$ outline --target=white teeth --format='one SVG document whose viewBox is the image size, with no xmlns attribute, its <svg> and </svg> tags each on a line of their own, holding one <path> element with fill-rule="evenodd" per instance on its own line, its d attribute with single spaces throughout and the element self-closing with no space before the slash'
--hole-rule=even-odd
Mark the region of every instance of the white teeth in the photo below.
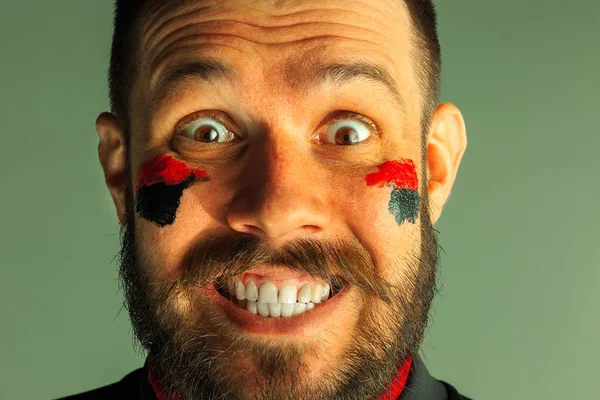
<svg viewBox="0 0 600 400">
<path fill-rule="evenodd" d="M 321 284 L 315 284 L 312 289 L 311 294 L 311 302 L 317 304 L 321 302 L 322 297 L 323 289 Z"/>
<path fill-rule="evenodd" d="M 302 303 L 306 303 L 310 301 L 311 299 L 311 288 L 309 284 L 304 284 L 300 289 L 297 294 L 297 301 Z"/>
<path fill-rule="evenodd" d="M 245 300 L 246 298 L 246 291 L 245 286 L 240 280 L 236 280 L 235 285 L 235 294 L 237 299 L 240 300 Z"/>
<path fill-rule="evenodd" d="M 325 284 L 323 287 L 322 296 L 321 301 L 324 301 L 328 299 L 329 298 L 329 294 L 330 288 L 329 284 Z"/>
<path fill-rule="evenodd" d="M 292 304 L 296 303 L 297 299 L 297 286 L 292 283 L 284 283 L 279 290 L 278 302 L 284 304 Z"/>
<path fill-rule="evenodd" d="M 243 300 L 238 303 L 241 306 L 246 308 L 251 313 L 260 315 L 262 317 L 269 317 L 273 318 L 288 317 L 299 315 L 314 308 L 315 304 L 311 302 L 305 303 L 299 302 L 291 304 L 271 303 L 266 303 L 258 301 L 253 301 Z"/>
<path fill-rule="evenodd" d="M 277 288 L 274 283 L 270 282 L 271 281 L 266 281 L 261 284 L 258 299 L 259 302 L 268 303 L 277 303 L 278 297 L 278 292 Z"/>
<path fill-rule="evenodd" d="M 245 286 L 241 280 L 238 279 L 230 283 L 230 293 L 235 293 L 238 305 L 252 313 L 265 317 L 277 318 L 284 317 L 289 317 L 301 314 L 314 308 L 316 304 L 320 304 L 328 299 L 330 295 L 330 285 L 322 283 L 305 283 L 300 288 L 294 283 L 286 282 L 278 289 L 274 282 L 268 281 L 262 281 L 259 289 L 254 280 L 248 280 Z"/>
<path fill-rule="evenodd" d="M 258 299 L 258 289 L 254 281 L 253 280 L 249 280 L 246 285 L 246 298 L 250 301 L 257 301 Z"/>
<path fill-rule="evenodd" d="M 293 314 L 295 303 L 293 304 L 282 304 L 281 307 L 281 317 L 291 317 Z"/>
<path fill-rule="evenodd" d="M 282 304 L 276 303 L 272 304 L 268 304 L 269 312 L 270 316 L 274 318 L 278 318 L 281 316 Z"/>
<path fill-rule="evenodd" d="M 304 313 L 306 310 L 306 303 L 296 303 L 295 305 L 294 303 L 293 315 L 298 315 Z"/>
<path fill-rule="evenodd" d="M 258 314 L 263 317 L 268 317 L 269 315 L 269 305 L 268 303 L 264 303 L 260 301 L 256 302 L 256 303 Z"/>
<path fill-rule="evenodd" d="M 251 300 L 247 301 L 246 309 L 250 312 L 254 314 L 257 314 L 257 305 L 256 301 L 249 301 Z"/>
</svg>

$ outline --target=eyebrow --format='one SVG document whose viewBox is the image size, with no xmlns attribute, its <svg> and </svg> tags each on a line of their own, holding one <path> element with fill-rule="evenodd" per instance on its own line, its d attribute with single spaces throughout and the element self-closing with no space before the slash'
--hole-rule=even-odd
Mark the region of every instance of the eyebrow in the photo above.
<svg viewBox="0 0 600 400">
<path fill-rule="evenodd" d="M 356 61 L 348 63 L 337 63 L 322 65 L 317 68 L 309 77 L 312 85 L 320 86 L 330 84 L 328 85 L 340 86 L 348 84 L 355 80 L 368 80 L 383 85 L 391 94 L 394 100 L 400 108 L 404 108 L 404 101 L 399 91 L 395 80 L 387 69 L 383 66 L 369 62 L 363 61 Z"/>
<path fill-rule="evenodd" d="M 152 78 L 151 85 L 151 91 L 152 95 L 150 103 L 146 111 L 146 115 L 150 115 L 150 113 L 175 86 L 184 82 L 216 83 L 225 80 L 231 80 L 234 74 L 233 70 L 225 64 L 219 61 L 206 58 L 208 59 L 198 59 L 179 63 L 174 66 L 170 67 L 168 71 Z"/>
<path fill-rule="evenodd" d="M 332 85 L 337 87 L 349 84 L 356 80 L 368 80 L 383 85 L 390 93 L 397 106 L 403 108 L 404 102 L 394 79 L 386 68 L 380 65 L 364 61 L 354 61 L 356 62 L 322 64 L 308 74 L 304 84 L 310 87 Z M 152 86 L 152 101 L 149 107 L 151 111 L 169 91 L 177 85 L 183 82 L 217 83 L 227 80 L 231 81 L 235 74 L 234 70 L 220 61 L 212 59 L 198 59 L 191 61 L 184 61 L 169 69 L 169 71 L 158 76 Z M 296 80 L 298 75 L 297 70 L 294 74 L 296 76 L 289 80 Z"/>
</svg>

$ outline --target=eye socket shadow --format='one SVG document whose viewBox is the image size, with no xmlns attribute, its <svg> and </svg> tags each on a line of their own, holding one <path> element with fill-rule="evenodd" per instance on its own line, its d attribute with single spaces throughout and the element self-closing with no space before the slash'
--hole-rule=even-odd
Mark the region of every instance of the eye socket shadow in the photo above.
<svg viewBox="0 0 600 400">
<path fill-rule="evenodd" d="M 415 224 L 418 215 L 420 203 L 420 197 L 418 193 L 418 181 L 416 169 L 413 160 L 404 159 L 396 161 L 387 161 L 378 166 L 379 171 L 366 176 L 366 182 L 368 186 L 374 186 L 378 187 L 391 186 L 392 188 L 388 205 L 388 211 L 394 215 L 397 224 L 401 225 L 405 220 Z"/>
<path fill-rule="evenodd" d="M 180 201 L 184 191 L 196 181 L 209 181 L 206 171 L 188 168 L 184 163 L 169 156 L 162 155 L 155 158 L 145 161 L 140 168 L 136 182 L 137 195 L 135 208 L 141 217 L 162 227 L 172 224 L 175 220 Z"/>
</svg>

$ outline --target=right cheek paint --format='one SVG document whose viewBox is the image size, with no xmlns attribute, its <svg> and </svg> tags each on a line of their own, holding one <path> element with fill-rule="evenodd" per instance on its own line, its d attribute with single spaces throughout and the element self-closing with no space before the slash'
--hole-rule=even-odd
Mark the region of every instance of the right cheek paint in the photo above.
<svg viewBox="0 0 600 400">
<path fill-rule="evenodd" d="M 397 224 L 400 225 L 407 221 L 415 224 L 418 216 L 420 201 L 421 200 L 418 191 L 418 181 L 416 169 L 413 161 L 409 159 L 400 159 L 402 160 L 387 161 L 378 166 L 379 171 L 366 176 L 366 182 L 368 186 L 372 186 L 381 187 L 388 186 L 392 188 L 388 205 L 388 210 L 395 218 Z"/>
<path fill-rule="evenodd" d="M 169 156 L 162 155 L 155 158 L 145 161 L 140 168 L 136 182 L 136 203 L 135 208 L 141 217 L 162 227 L 169 225 L 174 222 L 183 192 L 196 181 L 209 181 L 206 171 L 188 168 L 184 163 Z"/>
</svg>

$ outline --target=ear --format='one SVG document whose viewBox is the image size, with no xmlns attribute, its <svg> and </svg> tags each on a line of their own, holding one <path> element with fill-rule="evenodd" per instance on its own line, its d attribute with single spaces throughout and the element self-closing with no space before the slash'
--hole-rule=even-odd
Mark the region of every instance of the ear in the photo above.
<svg viewBox="0 0 600 400">
<path fill-rule="evenodd" d="M 433 116 L 428 134 L 427 153 L 427 161 L 429 177 L 428 187 L 431 223 L 435 224 L 440 216 L 444 205 L 449 197 L 463 155 L 466 148 L 467 142 L 465 122 L 459 109 L 450 103 L 445 103 L 438 106 Z"/>
<path fill-rule="evenodd" d="M 106 185 L 109 190 L 116 208 L 117 216 L 122 226 L 126 227 L 125 208 L 126 178 L 126 152 L 124 138 L 123 134 L 114 115 L 105 111 L 99 115 L 96 121 L 96 129 L 99 137 L 98 152 L 100 162 L 104 172 Z"/>
</svg>

